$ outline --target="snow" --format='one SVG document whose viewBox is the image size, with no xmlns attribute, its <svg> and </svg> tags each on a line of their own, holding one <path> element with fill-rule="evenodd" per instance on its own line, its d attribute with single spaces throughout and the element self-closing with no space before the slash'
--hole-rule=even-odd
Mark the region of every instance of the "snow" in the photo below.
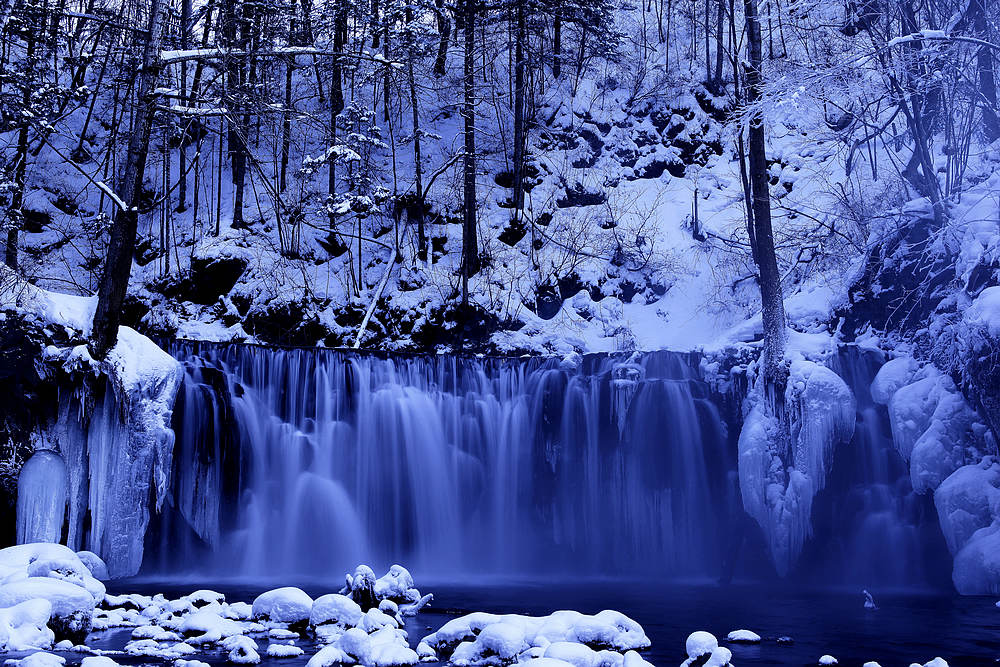
<svg viewBox="0 0 1000 667">
<path fill-rule="evenodd" d="M 984 289 L 976 298 L 963 315 L 964 322 L 970 326 L 982 328 L 994 339 L 1000 339 L 1000 285 Z"/>
<path fill-rule="evenodd" d="M 946 478 L 963 465 L 977 461 L 987 448 L 987 429 L 956 387 L 953 380 L 930 366 L 921 367 L 911 359 L 903 357 L 888 361 L 879 372 L 872 384 L 872 399 L 887 405 L 894 444 L 899 453 L 910 466 L 911 484 L 917 493 L 933 492 Z"/>
<path fill-rule="evenodd" d="M 229 651 L 228 656 L 228 661 L 237 664 L 256 664 L 260 662 L 261 658 L 258 652 L 258 646 L 255 641 L 248 637 L 241 635 L 234 635 L 220 642 L 220 646 L 224 649 Z"/>
<path fill-rule="evenodd" d="M 47 626 L 52 610 L 51 602 L 39 598 L 0 608 L 0 651 L 23 651 L 33 649 L 43 649 L 51 647 L 54 640 L 54 634 Z"/>
<path fill-rule="evenodd" d="M 852 392 L 836 373 L 817 363 L 802 358 L 791 362 L 784 399 L 789 421 L 789 433 L 785 433 L 782 424 L 773 416 L 756 390 L 748 398 L 749 409 L 745 417 L 739 440 L 739 479 L 744 507 L 763 529 L 769 545 L 772 559 L 779 574 L 785 576 L 794 564 L 811 532 L 812 499 L 823 489 L 836 445 L 850 441 L 855 427 L 855 402 Z"/>
<path fill-rule="evenodd" d="M 825 666 L 831 665 L 835 665 L 839 664 L 838 660 L 834 657 L 830 655 L 824 655 L 819 659 L 818 664 Z"/>
<path fill-rule="evenodd" d="M 686 641 L 685 648 L 688 658 L 694 660 L 706 655 L 710 654 L 719 646 L 718 641 L 714 635 L 705 631 L 697 631 L 690 634 Z"/>
<path fill-rule="evenodd" d="M 284 587 L 265 592 L 254 599 L 252 615 L 253 619 L 293 624 L 309 621 L 313 600 L 301 589 L 294 587 Z"/>
<path fill-rule="evenodd" d="M 759 634 L 749 630 L 742 629 L 730 632 L 727 636 L 727 640 L 730 642 L 743 643 L 758 643 L 762 640 Z"/>
<path fill-rule="evenodd" d="M 429 659 L 435 655 L 448 656 L 452 664 L 465 666 L 495 664 L 490 661 L 495 656 L 503 665 L 518 661 L 522 656 L 535 654 L 539 650 L 545 651 L 538 657 L 555 658 L 575 664 L 578 660 L 624 659 L 620 653 L 649 647 L 649 639 L 637 623 L 620 612 L 606 610 L 592 616 L 573 611 L 558 611 L 546 617 L 531 617 L 512 614 L 500 615 L 478 612 L 450 620 L 435 632 L 423 638 L 418 646 L 421 659 Z M 557 656 L 550 656 L 546 651 L 555 644 Z"/>
<path fill-rule="evenodd" d="M 266 655 L 271 658 L 288 658 L 297 657 L 303 654 L 303 650 L 296 646 L 289 644 L 270 643 L 267 648 Z"/>
<path fill-rule="evenodd" d="M 24 658 L 17 660 L 9 660 L 4 663 L 16 667 L 62 667 L 66 661 L 63 657 L 47 652 L 37 652 L 31 654 Z"/>
</svg>

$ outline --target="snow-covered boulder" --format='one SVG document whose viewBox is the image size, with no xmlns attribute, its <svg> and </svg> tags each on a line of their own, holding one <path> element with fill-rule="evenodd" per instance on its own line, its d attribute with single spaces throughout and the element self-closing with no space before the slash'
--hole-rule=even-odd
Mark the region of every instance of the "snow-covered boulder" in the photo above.
<svg viewBox="0 0 1000 667">
<path fill-rule="evenodd" d="M 292 625 L 309 623 L 313 600 L 301 589 L 294 587 L 284 587 L 265 592 L 255 599 L 252 606 L 252 618 L 256 620 L 264 620 Z"/>
<path fill-rule="evenodd" d="M 894 445 L 910 467 L 911 484 L 917 493 L 932 492 L 952 473 L 960 467 L 978 460 L 984 448 L 987 430 L 950 378 L 930 366 L 920 367 L 910 358 L 897 358 L 886 363 L 876 376 L 872 384 L 872 395 L 876 401 L 887 405 Z"/>
<path fill-rule="evenodd" d="M 48 626 L 52 608 L 50 603 L 44 599 L 32 599 L 19 604 L 0 609 L 0 651 L 21 651 L 33 649 L 45 649 L 51 647 L 54 640 L 54 633 Z"/>
<path fill-rule="evenodd" d="M 690 634 L 686 641 L 685 646 L 688 657 L 680 667 L 726 667 L 731 665 L 732 652 L 725 647 L 719 646 L 717 638 L 710 633 L 703 631 L 697 631 Z"/>
<path fill-rule="evenodd" d="M 949 549 L 954 556 L 953 581 L 958 591 L 963 594 L 983 594 L 1000 592 L 1000 463 L 993 457 L 985 457 L 980 463 L 959 468 L 936 489 L 934 498 L 942 531 Z"/>
<path fill-rule="evenodd" d="M 592 616 L 573 611 L 559 611 L 545 617 L 532 617 L 512 614 L 500 615 L 478 612 L 449 621 L 434 633 L 423 638 L 419 646 L 421 657 L 437 656 L 448 657 L 453 664 L 462 665 L 510 664 L 544 650 L 554 643 L 579 645 L 596 653 L 613 652 L 620 658 L 622 651 L 646 648 L 651 644 L 640 625 L 620 612 L 606 610 Z M 565 661 L 572 651 L 576 655 L 592 655 L 583 651 L 562 647 L 554 650 L 563 652 L 558 659 Z M 546 657 L 543 653 L 535 657 Z"/>
<path fill-rule="evenodd" d="M 100 581 L 106 581 L 109 577 L 106 563 L 98 555 L 90 551 L 77 551 L 77 556 L 80 560 L 88 569 L 93 577 Z"/>
<path fill-rule="evenodd" d="M 393 565 L 385 575 L 376 579 L 374 571 L 367 565 L 358 565 L 353 574 L 345 575 L 346 585 L 340 590 L 340 594 L 348 596 L 364 611 L 379 606 L 381 602 L 388 600 L 399 605 L 398 613 L 403 616 L 413 616 L 434 598 L 431 594 L 422 595 L 414 585 L 414 580 L 407 569 L 399 565 Z"/>
<path fill-rule="evenodd" d="M 834 657 L 830 655 L 824 655 L 819 659 L 818 664 L 822 666 L 827 666 L 836 665 L 840 662 Z"/>
<path fill-rule="evenodd" d="M 270 643 L 266 650 L 266 655 L 271 658 L 290 658 L 297 657 L 303 654 L 305 652 L 301 648 L 292 644 Z"/>
<path fill-rule="evenodd" d="M 835 372 L 819 364 L 804 359 L 791 362 L 784 398 L 788 419 L 788 429 L 772 414 L 758 391 L 748 397 L 749 407 L 739 439 L 739 478 L 744 507 L 763 529 L 777 571 L 782 575 L 788 572 L 797 559 L 811 531 L 811 512 L 813 498 L 825 485 L 834 450 L 838 444 L 851 441 L 855 425 L 855 399 L 850 389 Z"/>
<path fill-rule="evenodd" d="M 385 628 L 369 634 L 357 628 L 350 628 L 333 643 L 321 649 L 307 662 L 307 667 L 332 667 L 337 664 L 348 665 L 362 665 L 366 667 L 400 667 L 418 664 L 419 660 L 416 652 L 407 645 L 406 636 L 403 631 L 390 628 Z"/>
<path fill-rule="evenodd" d="M 735 643 L 758 643 L 762 641 L 760 635 L 750 630 L 741 629 L 739 630 L 734 630 L 727 635 L 727 641 Z"/>
<path fill-rule="evenodd" d="M 345 629 L 357 626 L 363 615 L 361 608 L 356 602 L 344 595 L 338 594 L 328 594 L 320 597 L 315 600 L 312 606 L 308 623 L 314 628 L 326 624 L 334 624 Z"/>
<path fill-rule="evenodd" d="M 25 578 L 0 585 L 0 608 L 13 607 L 22 603 L 41 599 L 49 602 L 51 609 L 48 625 L 53 631 L 57 640 L 66 638 L 80 644 L 91 630 L 95 603 L 93 596 L 83 587 L 62 579 L 42 576 Z"/>
<path fill-rule="evenodd" d="M 65 664 L 66 660 L 61 656 L 46 652 L 37 652 L 31 654 L 26 657 L 19 660 L 8 660 L 4 664 L 14 667 L 61 667 Z"/>
</svg>

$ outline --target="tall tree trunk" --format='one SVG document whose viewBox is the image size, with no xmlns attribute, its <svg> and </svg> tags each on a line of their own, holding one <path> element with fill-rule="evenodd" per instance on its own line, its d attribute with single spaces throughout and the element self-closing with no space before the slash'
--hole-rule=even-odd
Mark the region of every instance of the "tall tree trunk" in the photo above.
<svg viewBox="0 0 1000 667">
<path fill-rule="evenodd" d="M 763 369 L 766 387 L 781 383 L 786 331 L 782 292 L 774 245 L 762 109 L 762 38 L 756 0 L 744 0 L 749 56 L 749 61 L 746 71 L 746 100 L 750 113 L 748 136 L 749 180 L 751 190 L 754 239 L 754 257 L 758 267 L 764 332 Z"/>
<path fill-rule="evenodd" d="M 992 142 L 1000 138 L 1000 120 L 997 109 L 998 102 L 995 75 L 995 68 L 992 50 L 984 47 L 979 49 L 977 56 L 977 63 L 980 93 L 983 101 L 983 115 L 984 131 L 988 140 Z M 988 0 L 971 0 L 968 10 L 971 15 L 972 30 L 977 38 L 987 41 L 991 38 L 987 16 Z"/>
<path fill-rule="evenodd" d="M 18 242 L 20 228 L 23 222 L 23 200 L 26 181 L 29 141 L 29 132 L 31 115 L 30 110 L 33 88 L 30 82 L 34 77 L 36 46 L 36 33 L 34 21 L 29 21 L 25 32 L 26 44 L 24 66 L 26 80 L 22 82 L 22 93 L 21 97 L 22 111 L 18 130 L 14 174 L 14 189 L 10 201 L 7 219 L 8 227 L 5 248 L 4 260 L 6 265 L 15 271 L 18 267 Z"/>
<path fill-rule="evenodd" d="M 439 37 L 438 47 L 433 69 L 435 75 L 441 78 L 445 73 L 446 60 L 451 34 L 451 22 L 446 13 L 444 0 L 435 0 L 435 14 L 437 22 Z"/>
<path fill-rule="evenodd" d="M 187 207 L 186 142 L 186 135 L 191 123 L 187 122 L 182 125 L 183 130 L 180 139 L 178 149 L 179 179 L 177 212 L 184 212 Z M 191 0 L 181 0 L 180 32 L 180 46 L 183 51 L 189 48 L 189 40 L 191 5 Z M 186 93 L 187 87 L 187 62 L 183 61 L 180 66 L 180 83 L 179 90 L 182 103 L 187 103 Z"/>
<path fill-rule="evenodd" d="M 149 149 L 150 135 L 156 109 L 155 92 L 160 67 L 156 61 L 160 47 L 161 31 L 161 0 L 149 0 L 149 19 L 147 31 L 134 33 L 142 40 L 142 64 L 139 76 L 134 130 L 130 137 L 124 172 L 116 194 L 125 207 L 117 210 L 113 221 L 107 255 L 99 287 L 90 345 L 91 355 L 102 360 L 116 343 L 122 310 L 130 276 L 136 237 L 139 212 L 137 206 Z"/>
<path fill-rule="evenodd" d="M 524 43 L 526 39 L 525 0 L 515 0 L 515 57 L 514 70 L 515 75 L 514 88 L 513 187 L 514 219 L 519 221 L 523 205 L 524 196 L 523 185 L 526 140 L 525 133 L 525 66 Z"/>
<path fill-rule="evenodd" d="M 335 54 L 332 59 L 331 68 L 330 119 L 331 147 L 336 144 L 337 136 L 337 120 L 345 105 L 344 101 L 341 54 L 345 48 L 346 38 L 346 8 L 344 0 L 338 0 L 335 11 L 334 30 L 334 50 Z M 331 235 L 335 233 L 336 217 L 333 211 L 332 201 L 336 194 L 336 162 L 331 153 L 328 168 L 328 193 L 331 201 L 328 215 Z"/>
<path fill-rule="evenodd" d="M 463 248 L 461 269 L 462 279 L 462 294 L 463 304 L 468 302 L 468 279 L 479 270 L 476 212 L 476 176 L 474 59 L 476 17 L 475 0 L 463 0 L 464 62 L 463 100 L 464 136 L 463 181 L 464 198 L 463 213 Z"/>
<path fill-rule="evenodd" d="M 715 37 L 716 45 L 716 57 L 714 87 L 717 94 L 722 93 L 723 79 L 723 65 L 724 49 L 723 40 L 725 16 L 725 0 L 718 0 L 716 11 L 716 33 Z"/>
<path fill-rule="evenodd" d="M 411 221 L 416 216 L 418 240 L 418 258 L 422 261 L 427 261 L 427 238 L 424 223 L 424 210 L 421 153 L 421 133 L 419 117 L 419 108 L 413 63 L 415 59 L 413 44 L 414 37 L 411 33 L 409 44 L 410 50 L 407 65 L 407 75 L 411 108 L 413 135 L 414 173 L 414 203 L 408 215 Z M 413 23 L 412 9 L 406 8 L 406 18 L 408 26 Z"/>
<path fill-rule="evenodd" d="M 553 56 L 552 69 L 553 77 L 557 79 L 560 78 L 561 72 L 562 30 L 562 18 L 561 9 L 558 0 L 557 1 L 554 9 L 553 26 L 553 33 L 552 58 Z"/>
</svg>

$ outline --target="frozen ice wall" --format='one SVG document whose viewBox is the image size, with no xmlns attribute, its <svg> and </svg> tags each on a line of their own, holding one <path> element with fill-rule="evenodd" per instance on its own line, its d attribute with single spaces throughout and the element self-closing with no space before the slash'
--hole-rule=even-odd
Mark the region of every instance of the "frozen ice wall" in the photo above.
<svg viewBox="0 0 1000 667">
<path fill-rule="evenodd" d="M 33 454 L 23 466 L 18 478 L 17 517 L 16 522 L 18 543 L 45 542 L 58 542 L 61 536 L 65 515 L 67 495 L 67 473 L 66 466 L 61 456 L 57 452 L 41 449 Z"/>
</svg>

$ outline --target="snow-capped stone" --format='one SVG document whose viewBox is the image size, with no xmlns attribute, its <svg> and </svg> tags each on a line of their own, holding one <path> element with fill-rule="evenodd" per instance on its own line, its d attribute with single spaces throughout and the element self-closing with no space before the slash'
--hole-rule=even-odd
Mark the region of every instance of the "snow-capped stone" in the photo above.
<svg viewBox="0 0 1000 667">
<path fill-rule="evenodd" d="M 177 628 L 180 632 L 190 637 L 190 641 L 197 643 L 214 643 L 225 637 L 244 634 L 245 628 L 238 622 L 221 616 L 216 612 L 208 609 L 204 609 L 187 615 Z"/>
<path fill-rule="evenodd" d="M 301 648 L 290 644 L 270 643 L 266 651 L 267 656 L 271 658 L 287 658 L 296 657 L 303 654 L 304 652 Z"/>
<path fill-rule="evenodd" d="M 711 633 L 704 631 L 695 631 L 689 635 L 686 641 L 685 648 L 689 659 L 696 659 L 711 653 L 719 645 L 716 637 Z"/>
<path fill-rule="evenodd" d="M 23 651 L 33 649 L 49 649 L 54 641 L 54 633 L 47 625 L 52 609 L 51 604 L 45 599 L 31 599 L 6 608 L 0 608 L 0 651 Z"/>
<path fill-rule="evenodd" d="M 103 581 L 109 578 L 107 567 L 103 560 L 96 554 L 90 551 L 85 550 L 77 552 L 77 556 L 88 569 L 93 577 L 98 580 Z"/>
<path fill-rule="evenodd" d="M 839 664 L 837 659 L 830 655 L 824 655 L 819 659 L 818 664 L 822 666 L 836 665 Z"/>
<path fill-rule="evenodd" d="M 414 586 L 414 581 L 408 569 L 396 564 L 391 566 L 388 572 L 376 580 L 374 589 L 376 596 L 379 600 L 387 600 L 413 602 L 420 597 Z"/>
<path fill-rule="evenodd" d="M 294 587 L 284 587 L 265 592 L 255 599 L 252 606 L 252 618 L 256 620 L 267 620 L 291 625 L 309 621 L 313 600 L 301 589 Z"/>
<path fill-rule="evenodd" d="M 31 600 L 44 599 L 50 603 L 51 609 L 48 625 L 54 631 L 56 639 L 67 638 L 82 642 L 91 629 L 95 602 L 93 596 L 84 588 L 65 580 L 49 577 L 30 577 L 24 579 L 0 585 L 0 607 L 12 607 Z"/>
<path fill-rule="evenodd" d="M 363 613 L 359 605 L 347 596 L 335 593 L 324 595 L 316 599 L 311 608 L 309 619 L 309 624 L 314 627 L 325 624 L 334 624 L 344 628 L 355 627 L 361 620 Z"/>
<path fill-rule="evenodd" d="M 118 663 L 109 657 L 105 656 L 87 656 L 82 659 L 80 667 L 120 667 Z"/>
<path fill-rule="evenodd" d="M 261 658 L 258 652 L 258 646 L 254 640 L 248 637 L 241 635 L 236 635 L 225 638 L 219 645 L 225 650 L 228 650 L 227 661 L 237 664 L 256 664 L 260 662 Z"/>
<path fill-rule="evenodd" d="M 43 652 L 35 652 L 19 660 L 8 660 L 5 664 L 17 667 L 62 667 L 66 662 L 65 658 L 51 653 Z"/>
<path fill-rule="evenodd" d="M 901 388 L 911 383 L 919 369 L 919 365 L 912 357 L 905 356 L 892 359 L 883 364 L 870 385 L 870 390 L 872 398 L 875 402 L 887 406 L 894 394 Z"/>
<path fill-rule="evenodd" d="M 212 604 L 222 605 L 225 601 L 225 595 L 221 593 L 205 589 L 201 589 L 184 596 L 184 599 L 191 603 L 196 608 L 201 608 Z"/>
<path fill-rule="evenodd" d="M 863 667 L 880 667 L 882 666 L 878 663 L 874 661 L 870 661 L 865 663 L 864 663 Z"/>
<path fill-rule="evenodd" d="M 762 640 L 759 634 L 749 630 L 741 629 L 739 630 L 734 630 L 727 635 L 727 641 L 737 643 L 758 643 Z"/>
<path fill-rule="evenodd" d="M 454 650 L 463 642 L 475 643 L 487 627 L 497 624 L 514 627 L 518 630 L 505 631 L 504 637 L 513 637 L 518 631 L 522 634 L 528 646 L 544 646 L 557 641 L 566 641 L 586 644 L 594 648 L 606 648 L 618 651 L 647 648 L 651 643 L 639 624 L 619 612 L 606 610 L 592 616 L 588 616 L 575 611 L 558 611 L 546 617 L 532 617 L 512 614 L 500 615 L 478 612 L 450 620 L 435 632 L 423 638 L 423 642 L 440 654 Z"/>
</svg>

